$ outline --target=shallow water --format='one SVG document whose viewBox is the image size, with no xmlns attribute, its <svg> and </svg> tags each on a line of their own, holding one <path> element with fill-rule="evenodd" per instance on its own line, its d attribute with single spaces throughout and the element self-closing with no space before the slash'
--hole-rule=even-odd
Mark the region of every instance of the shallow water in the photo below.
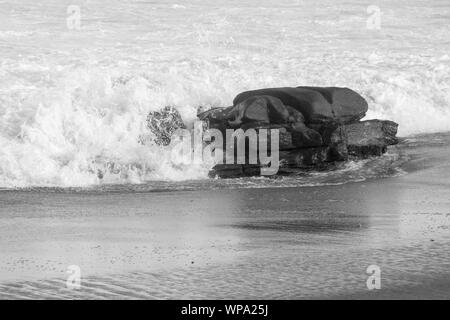
<svg viewBox="0 0 450 320">
<path fill-rule="evenodd" d="M 147 193 L 71 193 L 8 191 L 0 193 L 0 245 L 2 253 L 0 260 L 0 298 L 234 298 L 325 298 L 350 296 L 376 298 L 382 296 L 392 298 L 449 298 L 450 225 L 449 170 L 448 165 L 439 169 L 426 169 L 404 176 L 334 186 L 279 188 L 257 188 Z M 366 289 L 366 268 L 375 264 L 382 269 L 382 289 L 375 292 Z M 81 267 L 82 285 L 81 290 L 70 290 L 66 287 L 67 269 L 71 264 Z"/>
<path fill-rule="evenodd" d="M 260 177 L 248 177 L 229 179 L 222 179 L 216 178 L 175 181 L 165 180 L 155 180 L 141 183 L 103 184 L 86 187 L 48 187 L 6 188 L 2 190 L 20 190 L 33 192 L 66 193 L 118 193 L 192 191 L 251 188 L 274 188 L 307 187 L 333 185 L 339 185 L 354 182 L 360 182 L 377 179 L 400 176 L 428 167 L 437 166 L 447 161 L 450 148 L 450 133 L 438 133 L 411 136 L 407 138 L 402 138 L 399 145 L 389 147 L 388 152 L 381 157 L 375 157 L 363 160 L 358 160 L 338 163 L 323 170 L 299 170 L 284 176 Z"/>
<path fill-rule="evenodd" d="M 138 192 L 134 186 L 97 190 L 38 189 L 30 190 L 5 190 L 0 192 L 0 298 L 194 298 L 281 298 L 285 299 L 308 298 L 431 298 L 448 299 L 450 295 L 450 199 L 449 136 L 440 135 L 410 138 L 401 145 L 409 160 L 401 167 L 408 173 L 335 185 L 297 186 L 290 180 L 291 185 L 274 185 L 259 183 L 255 189 L 249 182 L 241 183 L 231 180 L 187 185 L 186 189 L 167 188 L 155 193 L 149 186 Z M 382 289 L 374 292 L 366 289 L 367 269 L 371 265 L 380 266 L 382 273 Z M 82 273 L 82 286 L 79 291 L 66 288 L 67 268 L 72 265 L 80 266 Z M 424 145 L 422 139 L 435 142 Z"/>
</svg>

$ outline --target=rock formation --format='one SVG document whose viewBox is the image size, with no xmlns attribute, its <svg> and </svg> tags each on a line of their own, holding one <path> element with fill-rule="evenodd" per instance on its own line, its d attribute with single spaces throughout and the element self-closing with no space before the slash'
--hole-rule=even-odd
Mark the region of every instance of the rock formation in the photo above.
<svg viewBox="0 0 450 320">
<path fill-rule="evenodd" d="M 350 155 L 362 158 L 365 158 L 371 156 L 379 156 L 387 151 L 387 146 L 397 144 L 398 140 L 396 137 L 398 126 L 395 122 L 389 121 L 371 120 L 352 123 L 347 125 L 345 127 L 348 137 L 347 144 L 347 148 Z"/>
<path fill-rule="evenodd" d="M 248 98 L 257 96 L 266 95 L 278 98 L 284 104 L 292 107 L 303 114 L 307 123 L 326 123 L 332 121 L 336 121 L 340 123 L 350 123 L 362 119 L 365 115 L 368 109 L 368 105 L 364 98 L 355 92 L 348 88 L 326 87 L 322 88 L 314 87 L 286 87 L 282 88 L 274 88 L 262 89 L 244 92 L 238 95 L 233 102 L 235 106 Z"/>
<path fill-rule="evenodd" d="M 379 156 L 386 152 L 388 146 L 397 143 L 396 136 L 398 125 L 391 121 L 372 120 L 366 121 L 360 121 L 365 115 L 368 109 L 368 105 L 364 98 L 352 90 L 347 88 L 327 87 L 323 88 L 315 87 L 289 87 L 254 90 L 241 93 L 235 98 L 231 107 L 214 109 L 199 114 L 199 118 L 207 123 L 208 128 L 215 128 L 223 131 L 228 128 L 257 129 L 266 128 L 279 129 L 280 145 L 280 174 L 287 172 L 291 169 L 306 169 L 323 167 L 338 161 L 345 161 L 350 158 L 366 158 L 372 156 Z M 215 167 L 212 174 L 224 177 L 258 174 L 258 166 L 246 164 L 240 165 L 232 165 L 222 164 Z"/>
<path fill-rule="evenodd" d="M 336 162 L 381 155 L 386 152 L 388 146 L 398 143 L 396 136 L 398 125 L 391 121 L 374 120 L 360 121 L 365 115 L 368 109 L 368 104 L 362 96 L 348 88 L 326 87 L 283 87 L 248 91 L 240 94 L 233 100 L 233 106 L 222 108 L 215 108 L 199 113 L 198 117 L 207 129 L 218 129 L 225 138 L 227 129 L 240 129 L 244 130 L 253 129 L 258 133 L 258 139 L 270 146 L 271 130 L 278 129 L 280 166 L 279 175 L 298 169 L 324 168 Z M 174 108 L 167 107 L 161 111 L 149 114 L 148 126 L 155 136 L 155 141 L 159 144 L 168 145 L 171 135 L 177 128 L 184 128 L 181 118 Z M 256 163 L 235 164 L 217 164 L 210 175 L 224 177 L 235 177 L 260 174 L 261 164 Z M 262 129 L 267 129 L 268 136 L 260 134 Z M 246 152 L 248 152 L 250 143 L 247 143 Z M 226 152 L 225 142 L 222 149 Z"/>
</svg>

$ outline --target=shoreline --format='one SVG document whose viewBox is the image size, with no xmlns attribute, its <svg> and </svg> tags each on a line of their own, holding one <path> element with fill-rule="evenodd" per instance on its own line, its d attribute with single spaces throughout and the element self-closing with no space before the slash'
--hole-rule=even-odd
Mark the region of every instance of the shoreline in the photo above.
<svg viewBox="0 0 450 320">
<path fill-rule="evenodd" d="M 448 264 L 450 217 L 449 209 L 450 173 L 447 165 L 422 170 L 405 176 L 333 186 L 301 188 L 279 188 L 197 191 L 179 191 L 167 193 L 84 194 L 56 193 L 11 193 L 22 206 L 7 216 L 2 208 L 0 221 L 2 257 L 0 261 L 1 276 L 0 287 L 5 296 L 35 294 L 38 289 L 42 297 L 55 295 L 62 298 L 103 297 L 127 298 L 119 292 L 141 292 L 135 297 L 163 299 L 215 297 L 220 299 L 247 298 L 293 299 L 302 298 L 350 298 L 359 296 L 373 298 L 365 286 L 367 265 L 376 264 L 382 268 L 382 289 L 379 296 L 392 297 L 450 297 L 450 289 L 436 294 L 438 279 L 450 279 Z M 87 289 L 68 293 L 65 284 L 67 265 L 80 264 Z M 424 288 L 431 285 L 429 294 Z M 28 200 L 28 207 L 22 203 Z"/>
</svg>

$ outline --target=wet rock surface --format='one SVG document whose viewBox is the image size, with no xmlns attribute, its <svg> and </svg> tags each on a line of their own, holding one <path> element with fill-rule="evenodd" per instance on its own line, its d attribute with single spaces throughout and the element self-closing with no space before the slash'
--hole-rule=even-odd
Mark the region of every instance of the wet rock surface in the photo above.
<svg viewBox="0 0 450 320">
<path fill-rule="evenodd" d="M 258 130 L 262 128 L 279 129 L 279 175 L 297 169 L 322 169 L 337 162 L 374 156 L 380 156 L 387 151 L 388 146 L 398 143 L 396 136 L 398 125 L 391 121 L 376 120 L 360 121 L 365 115 L 368 109 L 368 105 L 364 98 L 354 91 L 348 88 L 326 87 L 286 87 L 263 89 L 243 92 L 235 98 L 231 107 L 211 110 L 199 115 L 200 119 L 206 121 L 208 127 L 222 130 L 240 128 L 244 130 L 252 128 Z M 242 164 L 227 165 L 222 164 L 214 167 L 211 174 L 224 177 L 259 175 L 258 165 Z M 266 145 L 270 145 L 269 138 Z"/>
<path fill-rule="evenodd" d="M 368 109 L 368 105 L 364 98 L 354 91 L 348 88 L 328 87 L 284 87 L 282 88 L 271 88 L 248 91 L 241 93 L 234 99 L 233 103 L 235 106 L 251 97 L 266 95 L 280 99 L 282 103 L 293 108 L 303 114 L 307 123 L 325 123 L 329 122 L 350 123 L 362 119 L 365 115 Z"/>
<path fill-rule="evenodd" d="M 241 133 L 252 133 L 243 136 L 241 143 L 245 144 L 245 156 L 238 159 L 236 150 L 239 142 L 237 138 L 230 156 L 236 160 L 232 163 L 224 160 L 223 164 L 217 164 L 211 171 L 210 176 L 231 177 L 258 175 L 267 164 L 262 164 L 259 152 L 262 145 L 271 153 L 271 137 L 277 137 L 279 156 L 279 175 L 297 169 L 322 169 L 348 159 L 362 159 L 374 156 L 380 156 L 387 151 L 388 146 L 399 143 L 396 137 L 398 124 L 387 120 L 374 120 L 360 121 L 365 115 L 368 109 L 368 105 L 364 98 L 351 89 L 332 87 L 286 87 L 263 89 L 243 92 L 235 98 L 233 106 L 222 108 L 215 108 L 198 113 L 198 117 L 203 123 L 204 129 L 218 129 L 223 135 L 224 139 L 222 148 L 224 155 L 230 152 L 230 145 L 226 144 L 227 131 L 233 131 L 241 129 Z M 179 128 L 185 128 L 180 115 L 174 107 L 166 107 L 159 111 L 150 113 L 147 120 L 149 128 L 154 135 L 156 144 L 168 145 L 172 134 Z M 258 153 L 257 162 L 249 162 L 248 152 Z M 250 142 L 256 136 L 257 141 Z M 271 134 L 276 130 L 276 135 Z"/>
<path fill-rule="evenodd" d="M 361 158 L 366 158 L 372 156 L 379 156 L 386 152 L 389 145 L 394 145 L 398 143 L 398 140 L 396 136 L 398 128 L 398 124 L 391 121 L 369 120 L 354 123 L 344 126 L 348 137 L 347 147 L 350 155 Z"/>
</svg>

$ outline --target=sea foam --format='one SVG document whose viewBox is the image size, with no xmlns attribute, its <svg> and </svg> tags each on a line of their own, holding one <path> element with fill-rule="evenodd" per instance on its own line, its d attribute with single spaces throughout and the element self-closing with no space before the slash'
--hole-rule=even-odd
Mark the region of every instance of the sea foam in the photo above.
<svg viewBox="0 0 450 320">
<path fill-rule="evenodd" d="M 173 165 L 170 147 L 156 146 L 146 125 L 147 114 L 168 105 L 175 106 L 189 127 L 196 116 L 197 108 L 225 107 L 230 105 L 235 95 L 245 90 L 267 87 L 309 85 L 350 87 L 364 96 L 369 102 L 368 118 L 388 119 L 399 122 L 399 136 L 450 130 L 450 59 L 448 55 L 447 32 L 441 28 L 436 13 L 450 12 L 447 7 L 438 5 L 424 10 L 419 2 L 408 4 L 408 11 L 399 4 L 382 3 L 381 30 L 368 30 L 366 26 L 367 14 L 366 7 L 357 1 L 346 1 L 337 10 L 333 1 L 326 1 L 320 7 L 313 1 L 284 3 L 265 1 L 257 6 L 250 0 L 238 2 L 218 1 L 217 8 L 206 1 L 199 1 L 194 4 L 183 3 L 183 11 L 162 1 L 149 3 L 129 2 L 106 7 L 99 1 L 91 1 L 82 6 L 81 31 L 68 30 L 65 24 L 66 7 L 47 1 L 37 8 L 33 1 L 24 0 L 22 6 L 29 8 L 26 14 L 17 14 L 0 24 L 3 30 L 0 38 L 6 43 L 0 50 L 0 187 L 59 186 L 64 187 L 112 184 L 140 183 L 157 180 L 206 179 L 209 167 Z M 54 19 L 41 24 L 44 14 Z M 4 4 L 15 10 L 15 4 Z"/>
</svg>

